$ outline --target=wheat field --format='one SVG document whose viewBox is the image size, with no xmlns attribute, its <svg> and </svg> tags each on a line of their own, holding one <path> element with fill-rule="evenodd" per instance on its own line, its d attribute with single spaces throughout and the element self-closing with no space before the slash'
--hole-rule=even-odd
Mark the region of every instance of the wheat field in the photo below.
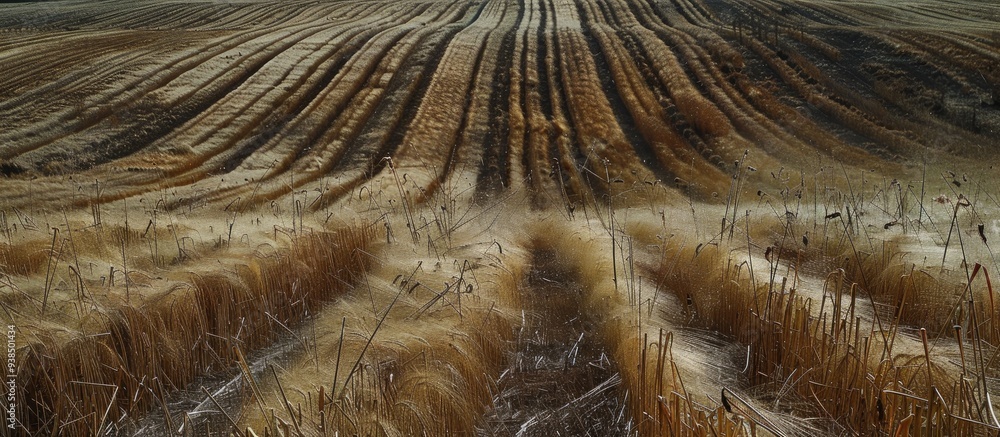
<svg viewBox="0 0 1000 437">
<path fill-rule="evenodd" d="M 53 0 L 0 6 L 0 317 L 8 333 L 3 428 L 8 435 L 477 436 L 633 436 L 997 435 L 1000 386 L 1000 307 L 991 282 L 1000 272 L 993 249 L 1000 229 L 1000 5 L 974 0 L 869 1 L 803 0 L 243 0 Z"/>
</svg>

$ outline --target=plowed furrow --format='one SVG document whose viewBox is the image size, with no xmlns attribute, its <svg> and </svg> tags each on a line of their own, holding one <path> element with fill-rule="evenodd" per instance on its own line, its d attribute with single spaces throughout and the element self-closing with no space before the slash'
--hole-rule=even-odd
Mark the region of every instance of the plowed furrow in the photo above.
<svg viewBox="0 0 1000 437">
<path fill-rule="evenodd" d="M 371 21 L 360 20 L 349 28 L 333 28 L 312 36 L 296 46 L 282 52 L 280 57 L 270 62 L 258 74 L 177 131 L 156 142 L 149 152 L 117 164 L 135 167 L 156 166 L 159 177 L 149 179 L 148 174 L 138 173 L 133 177 L 115 181 L 125 189 L 114 196 L 109 196 L 108 200 L 148 191 L 196 183 L 209 175 L 227 173 L 286 130 L 301 130 L 300 124 L 321 111 L 316 107 L 318 96 L 325 96 L 340 81 L 336 79 L 352 54 L 369 52 L 359 49 L 374 31 L 368 29 L 381 27 L 396 17 L 391 15 Z M 194 152 L 175 162 L 164 158 L 164 154 L 178 147 L 188 147 Z M 325 50 L 328 40 L 341 42 Z M 288 145 L 299 144 L 288 137 Z"/>
<path fill-rule="evenodd" d="M 178 10 L 175 5 L 165 4 L 151 4 L 137 9 L 129 8 L 110 8 L 108 15 L 101 17 L 95 17 L 93 21 L 96 26 L 103 28 L 140 29 L 153 27 L 148 24 L 157 23 L 174 22 L 169 18 L 171 15 L 192 13 L 199 8 L 193 8 L 193 10 L 183 9 Z"/>
<path fill-rule="evenodd" d="M 462 28 L 454 25 L 444 25 L 461 19 L 470 12 L 470 5 L 462 5 L 442 22 L 418 42 L 413 55 L 407 58 L 389 83 L 385 98 L 376 107 L 371 117 L 365 120 L 357 142 L 330 171 L 327 176 L 330 180 L 319 186 L 319 195 L 308 203 L 311 209 L 328 208 L 333 202 L 354 191 L 362 184 L 388 167 L 389 160 L 400 147 L 426 96 L 435 72 L 439 67 L 449 43 Z"/>
<path fill-rule="evenodd" d="M 206 53 L 201 53 L 164 71 L 146 74 L 134 88 L 126 88 L 129 94 L 110 93 L 93 104 L 94 109 L 78 115 L 71 113 L 64 117 L 73 121 L 69 123 L 57 123 L 58 118 L 51 119 L 44 125 L 35 128 L 47 128 L 52 132 L 40 141 L 24 141 L 21 146 L 14 148 L 13 153 L 21 154 L 35 150 L 61 140 L 64 144 L 73 139 L 68 137 L 103 122 L 112 114 L 110 108 L 117 105 L 132 106 L 141 103 L 175 108 L 186 115 L 177 114 L 172 120 L 166 117 L 159 121 L 159 134 L 140 142 L 129 140 L 115 148 L 119 151 L 104 152 L 104 158 L 88 163 L 82 163 L 85 167 L 119 156 L 124 156 L 149 141 L 166 133 L 164 123 L 176 126 L 179 120 L 189 119 L 233 89 L 253 75 L 264 65 L 289 47 L 322 29 L 321 25 L 313 24 L 286 31 L 285 37 L 275 40 L 270 37 L 261 44 L 255 44 L 251 36 L 234 37 L 233 45 Z M 43 150 L 21 159 L 31 162 L 52 154 Z M 221 55 L 227 52 L 240 57 L 230 66 Z M 120 143 L 123 138 L 100 140 Z M 79 147 L 79 141 L 71 141 L 72 147 Z M 266 33 L 257 33 L 256 38 L 262 38 Z M 14 155 L 9 152 L 4 157 L 9 159 Z M 253 51 L 243 55 L 242 49 Z M 130 135 L 124 129 L 120 135 Z M 196 80 L 187 79 L 192 76 L 200 78 Z M 157 89 L 167 87 L 154 94 Z"/>
<path fill-rule="evenodd" d="M 494 68 L 490 87 L 486 128 L 482 140 L 482 162 L 476 185 L 476 200 L 484 202 L 504 189 L 512 186 L 509 162 L 511 129 L 518 129 L 510 119 L 515 111 L 520 114 L 520 84 L 515 84 L 515 80 L 521 76 L 514 70 L 523 56 L 518 48 L 525 19 L 525 7 L 524 0 L 520 0 L 513 27 L 507 30 L 499 44 L 498 63 Z"/>
<path fill-rule="evenodd" d="M 466 114 L 469 92 L 473 85 L 474 75 L 481 60 L 487 37 L 499 25 L 505 9 L 504 2 L 490 1 L 482 4 L 467 26 L 455 36 L 445 53 L 429 85 L 427 93 L 410 126 L 400 147 L 392 157 L 396 172 L 409 175 L 408 180 L 415 197 L 422 198 L 433 194 L 442 178 L 450 171 L 454 155 L 454 150 L 460 140 L 459 134 Z"/>
<path fill-rule="evenodd" d="M 309 125 L 301 128 L 291 127 L 288 134 L 278 139 L 285 145 L 268 153 L 276 158 L 252 189 L 246 186 L 213 193 L 213 198 L 226 198 L 239 194 L 248 198 L 250 202 L 275 198 L 324 177 L 341 159 L 360 134 L 363 125 L 385 96 L 385 92 L 400 66 L 429 29 L 415 30 L 423 27 L 418 24 L 427 20 L 435 21 L 453 10 L 432 10 L 425 16 L 414 17 L 411 22 L 384 30 L 366 43 L 330 83 L 328 89 L 303 110 L 301 121 Z M 262 167 L 247 161 L 240 165 L 250 169 Z M 297 129 L 307 130 L 298 134 Z"/>
<path fill-rule="evenodd" d="M 698 46 L 697 40 L 688 37 L 689 45 L 700 61 L 700 65 L 706 67 L 699 77 L 700 84 L 709 79 L 711 85 L 707 85 L 709 96 L 728 119 L 738 134 L 750 140 L 749 144 L 772 157 L 781 157 L 788 160 L 797 161 L 805 160 L 814 155 L 810 145 L 797 140 L 794 136 L 789 135 L 783 128 L 764 116 L 752 105 L 748 102 L 745 95 L 729 80 L 728 75 L 716 67 L 719 63 L 714 59 L 715 54 L 710 54 Z M 847 163 L 854 151 L 842 156 Z M 838 152 L 828 150 L 828 155 Z"/>
<path fill-rule="evenodd" d="M 185 129 L 163 140 L 188 144 L 201 156 L 188 162 L 188 167 L 196 167 L 223 152 L 241 153 L 243 146 L 233 150 L 233 146 L 246 137 L 260 133 L 253 130 L 255 125 L 274 126 L 274 121 L 265 121 L 265 117 L 286 119 L 282 124 L 286 124 L 294 117 L 302 117 L 301 113 L 329 84 L 348 60 L 374 32 L 366 28 L 382 26 L 386 21 L 362 18 L 350 26 L 332 26 L 281 53 L 281 57 L 269 62 L 266 69 L 256 76 L 258 80 L 247 84 L 219 101 L 217 110 L 204 112 Z M 224 139 L 224 143 L 201 152 L 201 144 L 213 137 Z M 249 112 L 252 118 L 234 124 L 237 118 Z M 288 80 L 292 80 L 292 86 L 279 87 Z M 231 112 L 234 105 L 239 105 L 235 114 Z M 238 165 L 237 161 L 224 166 L 231 167 Z M 231 157 L 223 157 L 228 163 L 233 161 Z M 366 15 L 368 11 L 359 11 L 359 15 Z M 260 102 L 261 95 L 270 96 Z M 290 63 L 283 58 L 297 59 Z M 274 93 L 262 92 L 261 87 Z M 296 94 L 302 94 L 295 98 L 289 98 Z M 396 17 L 390 14 L 389 19 Z"/>
</svg>

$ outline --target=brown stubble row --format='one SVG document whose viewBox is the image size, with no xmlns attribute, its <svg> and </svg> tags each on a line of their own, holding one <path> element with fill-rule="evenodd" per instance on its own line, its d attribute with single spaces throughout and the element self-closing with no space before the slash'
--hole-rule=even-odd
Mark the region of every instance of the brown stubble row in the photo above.
<svg viewBox="0 0 1000 437">
<path fill-rule="evenodd" d="M 587 12 L 588 23 L 595 23 L 590 26 L 591 31 L 600 44 L 618 87 L 617 91 L 621 96 L 642 135 L 652 146 L 662 168 L 669 170 L 680 179 L 677 184 L 690 185 L 693 191 L 707 197 L 712 193 L 723 192 L 726 177 L 719 168 L 715 167 L 701 156 L 687 144 L 685 139 L 669 124 L 669 119 L 661 103 L 645 81 L 634 62 L 630 61 L 631 56 L 619 38 L 615 36 L 614 28 L 605 21 L 603 11 L 597 10 L 594 3 L 588 2 L 580 6 Z"/>
<path fill-rule="evenodd" d="M 834 420 L 843 431 L 879 430 L 886 433 L 907 432 L 920 435 L 977 434 L 990 429 L 992 421 L 986 380 L 995 370 L 992 354 L 997 313 L 985 269 L 972 268 L 973 287 L 968 285 L 967 278 L 941 271 L 933 275 L 902 260 L 903 249 L 890 244 L 877 254 L 859 254 L 844 233 L 841 243 L 815 249 L 793 244 L 792 250 L 769 247 L 766 260 L 772 269 L 788 269 L 786 277 L 761 278 L 738 256 L 724 245 L 693 246 L 681 240 L 664 246 L 662 262 L 649 272 L 658 276 L 660 286 L 685 301 L 696 325 L 722 332 L 747 347 L 745 371 L 735 379 L 782 396 L 795 392 L 801 413 Z M 822 279 L 823 294 L 811 295 L 798 276 L 816 275 L 809 271 L 831 272 Z M 977 303 L 972 310 L 962 308 L 969 300 Z"/>
<path fill-rule="evenodd" d="M 492 35 L 502 35 L 500 28 L 507 16 L 513 12 L 505 2 L 489 1 L 471 10 L 465 27 L 457 33 L 445 51 L 440 63 L 431 80 L 426 95 L 393 159 L 397 170 L 409 174 L 409 178 L 420 190 L 415 199 L 419 201 L 434 194 L 448 175 L 454 172 L 465 163 L 459 155 L 459 151 L 464 132 L 468 126 L 469 117 L 466 113 L 472 103 L 471 94 L 479 80 L 489 80 L 492 76 L 480 76 L 482 63 L 496 64 L 497 55 L 495 51 L 486 51 L 498 47 L 487 43 Z M 390 173 L 391 169 L 382 172 Z"/>
<path fill-rule="evenodd" d="M 296 348 L 291 359 L 257 381 L 262 390 L 245 400 L 237 433 L 327 435 L 352 432 L 361 435 L 440 435 L 474 432 L 496 393 L 496 380 L 503 368 L 519 318 L 520 296 L 527 255 L 500 229 L 484 241 L 476 239 L 501 216 L 508 220 L 511 212 L 489 212 L 449 224 L 436 214 L 430 226 L 420 227 L 417 239 L 401 234 L 371 247 L 372 264 L 364 272 L 365 277 L 352 292 L 324 306 L 296 333 L 308 347 Z M 386 220 L 394 222 L 405 220 L 415 225 L 437 209 L 438 203 L 424 203 L 405 213 L 401 203 L 390 210 Z"/>
<path fill-rule="evenodd" d="M 358 275 L 371 260 L 363 251 L 372 237 L 370 228 L 346 228 L 333 232 L 321 232 L 300 236 L 289 250 L 274 252 L 271 256 L 251 257 L 228 273 L 192 273 L 188 285 L 181 284 L 131 301 L 99 298 L 96 284 L 91 284 L 89 300 L 79 304 L 95 308 L 68 331 L 44 329 L 51 322 L 14 312 L 12 322 L 19 326 L 27 344 L 20 348 L 18 382 L 21 405 L 19 420 L 28 430 L 99 434 L 115 427 L 122 414 L 140 416 L 170 393 L 190 383 L 197 375 L 232 367 L 241 351 L 253 351 L 274 341 L 278 333 L 299 322 L 322 303 L 350 289 Z M 133 271 L 117 288 L 140 288 Z M 65 319 L 70 316 L 50 312 L 49 318 Z"/>
</svg>

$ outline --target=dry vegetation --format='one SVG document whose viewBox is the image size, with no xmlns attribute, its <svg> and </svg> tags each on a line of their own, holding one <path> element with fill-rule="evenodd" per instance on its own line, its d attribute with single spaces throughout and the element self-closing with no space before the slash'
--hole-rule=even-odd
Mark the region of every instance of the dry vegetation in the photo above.
<svg viewBox="0 0 1000 437">
<path fill-rule="evenodd" d="M 1000 429 L 994 397 L 1000 389 L 1000 303 L 991 282 L 1000 272 L 991 244 L 1000 239 L 1000 7 L 973 1 L 867 2 L 756 0 L 560 0 L 228 2 L 63 1 L 10 4 L 0 12 L 0 316 L 15 329 L 15 433 L 30 435 L 713 435 L 995 435 Z"/>
</svg>

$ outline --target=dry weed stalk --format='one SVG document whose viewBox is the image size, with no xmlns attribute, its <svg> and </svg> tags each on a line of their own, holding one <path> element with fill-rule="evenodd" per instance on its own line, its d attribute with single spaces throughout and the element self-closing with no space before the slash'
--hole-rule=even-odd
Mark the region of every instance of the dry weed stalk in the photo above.
<svg viewBox="0 0 1000 437">
<path fill-rule="evenodd" d="M 297 244 L 277 258 L 252 259 L 233 274 L 194 276 L 188 286 L 147 301 L 140 307 L 125 305 L 103 310 L 95 314 L 101 321 L 87 328 L 94 334 L 81 333 L 64 338 L 37 334 L 18 357 L 23 366 L 18 381 L 35 390 L 24 394 L 23 422 L 28 429 L 87 430 L 102 430 L 109 425 L 98 421 L 100 414 L 94 415 L 88 408 L 106 408 L 138 415 L 160 401 L 153 392 L 142 388 L 152 380 L 167 381 L 168 388 L 181 388 L 199 374 L 229 367 L 240 360 L 236 348 L 250 350 L 269 344 L 282 326 L 295 324 L 322 302 L 349 289 L 355 280 L 354 273 L 370 260 L 359 253 L 374 236 L 370 227 L 359 229 L 344 229 L 334 233 L 316 233 L 299 239 Z"/>
</svg>

